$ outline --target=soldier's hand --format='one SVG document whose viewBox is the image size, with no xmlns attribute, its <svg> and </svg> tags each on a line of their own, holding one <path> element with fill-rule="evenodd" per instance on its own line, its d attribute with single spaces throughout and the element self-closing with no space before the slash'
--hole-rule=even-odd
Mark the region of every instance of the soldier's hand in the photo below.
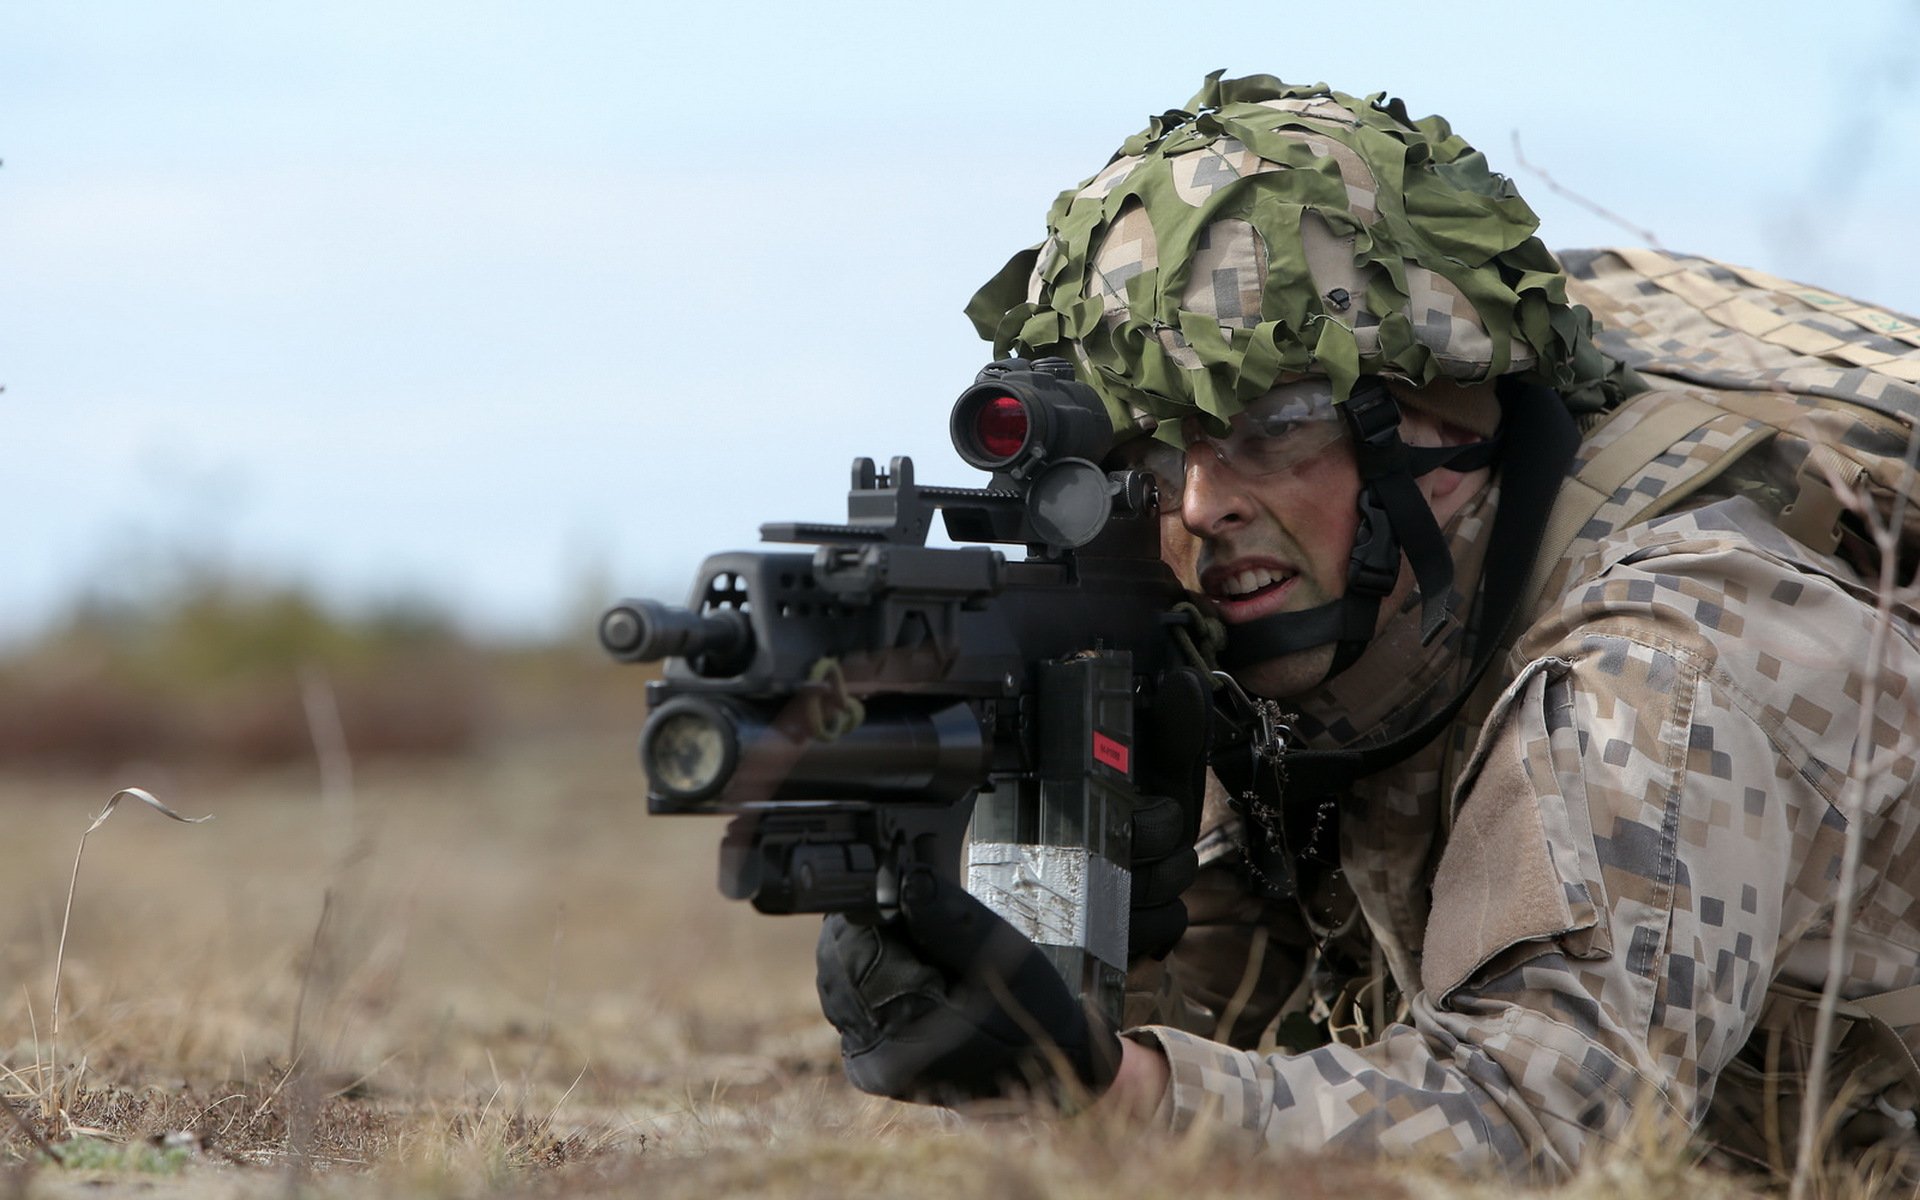
<svg viewBox="0 0 1920 1200">
<path fill-rule="evenodd" d="M 1118 1067 L 1122 1051 L 1114 1031 L 1076 999 L 1036 945 L 963 889 L 920 868 L 902 880 L 899 917 L 882 924 L 857 924 L 836 913 L 826 917 L 817 949 L 817 983 L 824 1013 L 839 1031 L 848 1079 L 864 1092 L 906 1100 L 946 1104 L 1026 1092 L 1070 1108 L 1105 1091 Z"/>
<path fill-rule="evenodd" d="M 1206 761 L 1211 742 L 1211 697 L 1208 682 L 1197 670 L 1180 669 L 1167 672 L 1139 732 L 1139 787 L 1142 794 L 1134 813 L 1131 854 L 1132 890 L 1129 924 L 1129 958 L 1163 958 L 1178 942 L 1187 928 L 1188 914 L 1180 896 L 1197 878 L 1198 862 L 1195 850 L 1205 786 Z"/>
</svg>

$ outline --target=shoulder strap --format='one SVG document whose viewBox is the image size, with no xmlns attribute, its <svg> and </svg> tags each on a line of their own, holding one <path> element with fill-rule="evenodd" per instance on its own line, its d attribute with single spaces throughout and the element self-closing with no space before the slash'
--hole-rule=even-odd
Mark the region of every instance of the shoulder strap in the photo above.
<svg viewBox="0 0 1920 1200">
<path fill-rule="evenodd" d="M 1909 1086 L 1920 1096 L 1920 1064 L 1900 1032 L 1920 1025 L 1920 984 L 1837 1003 L 1834 1013 L 1841 1023 L 1836 1032 L 1842 1037 L 1857 1023 L 1877 1050 L 1903 1074 Z M 1797 1027 L 1804 1032 L 1812 1027 L 1801 1020 L 1811 1021 L 1819 1006 L 1822 993 L 1777 981 L 1768 987 L 1768 996 L 1757 1022 L 1757 1028 L 1776 1033 Z"/>
<path fill-rule="evenodd" d="M 1855 1009 L 1868 1018 L 1878 1020 L 1896 1029 L 1920 1025 L 1920 984 L 1891 991 L 1879 993 L 1844 1002 L 1842 1006 Z"/>
<path fill-rule="evenodd" d="M 1704 401 L 1685 396 L 1662 406 L 1594 457 L 1562 486 L 1549 516 L 1540 549 L 1524 591 L 1523 610 L 1533 610 L 1553 570 L 1600 508 L 1619 488 L 1670 446 L 1721 414 L 1722 410 Z M 1615 418 L 1631 409 L 1615 410 Z"/>
<path fill-rule="evenodd" d="M 1642 491 L 1634 486 L 1659 459 L 1712 423 L 1732 415 L 1765 421 L 1746 410 L 1735 412 L 1712 397 L 1669 385 L 1652 388 L 1608 413 L 1584 435 L 1583 441 L 1597 438 L 1616 425 L 1616 436 L 1566 478 L 1553 500 L 1539 547 L 1518 603 L 1518 621 L 1525 622 L 1538 618 L 1546 590 L 1577 542 L 1611 501 L 1618 510 L 1608 514 L 1609 528 L 1647 520 L 1675 506 L 1714 479 L 1776 431 L 1771 424 L 1758 424 L 1735 435 L 1715 459 L 1687 472 L 1682 479 L 1661 489 Z M 1489 671 L 1461 711 L 1484 718 L 1501 688 L 1500 674 Z M 1450 740 L 1442 771 L 1443 787 L 1450 791 L 1468 749 Z M 1496 651 L 1506 653 L 1514 639 L 1510 636 Z"/>
</svg>

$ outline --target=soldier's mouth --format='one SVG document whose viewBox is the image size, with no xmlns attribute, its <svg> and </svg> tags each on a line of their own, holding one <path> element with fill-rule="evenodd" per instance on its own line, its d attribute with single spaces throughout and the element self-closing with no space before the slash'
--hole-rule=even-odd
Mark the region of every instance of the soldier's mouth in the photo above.
<svg viewBox="0 0 1920 1200">
<path fill-rule="evenodd" d="M 1253 563 L 1242 561 L 1211 569 L 1202 574 L 1203 591 L 1222 619 L 1230 623 L 1251 620 L 1282 608 L 1299 574 L 1286 565 L 1274 562 Z"/>
</svg>

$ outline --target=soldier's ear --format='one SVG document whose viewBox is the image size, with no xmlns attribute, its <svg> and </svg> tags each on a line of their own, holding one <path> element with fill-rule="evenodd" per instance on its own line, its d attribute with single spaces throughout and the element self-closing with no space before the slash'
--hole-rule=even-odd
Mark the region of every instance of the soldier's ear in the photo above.
<svg viewBox="0 0 1920 1200">
<path fill-rule="evenodd" d="M 1403 442 L 1410 446 L 1445 446 L 1466 445 L 1482 440 L 1481 436 L 1470 428 L 1441 419 L 1435 412 L 1401 403 L 1400 435 Z"/>
<path fill-rule="evenodd" d="M 1394 379 L 1387 379 L 1386 383 L 1402 414 L 1402 440 L 1411 445 L 1459 445 L 1494 437 L 1501 426 L 1503 413 L 1495 381 L 1461 385 L 1448 380 L 1438 380 L 1423 387 L 1414 388 Z M 1410 436 L 1407 418 L 1418 415 L 1426 420 L 1417 427 L 1423 431 L 1439 435 L 1431 440 L 1417 442 Z"/>
</svg>

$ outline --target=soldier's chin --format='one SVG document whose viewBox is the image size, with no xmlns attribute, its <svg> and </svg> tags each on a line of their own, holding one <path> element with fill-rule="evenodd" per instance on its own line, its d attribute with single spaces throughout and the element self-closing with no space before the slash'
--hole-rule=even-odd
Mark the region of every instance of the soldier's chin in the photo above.
<svg viewBox="0 0 1920 1200">
<path fill-rule="evenodd" d="M 1285 699 L 1310 691 L 1324 681 L 1333 663 L 1336 647 L 1328 645 L 1300 651 L 1236 669 L 1231 674 L 1249 694 L 1270 699 Z"/>
</svg>

